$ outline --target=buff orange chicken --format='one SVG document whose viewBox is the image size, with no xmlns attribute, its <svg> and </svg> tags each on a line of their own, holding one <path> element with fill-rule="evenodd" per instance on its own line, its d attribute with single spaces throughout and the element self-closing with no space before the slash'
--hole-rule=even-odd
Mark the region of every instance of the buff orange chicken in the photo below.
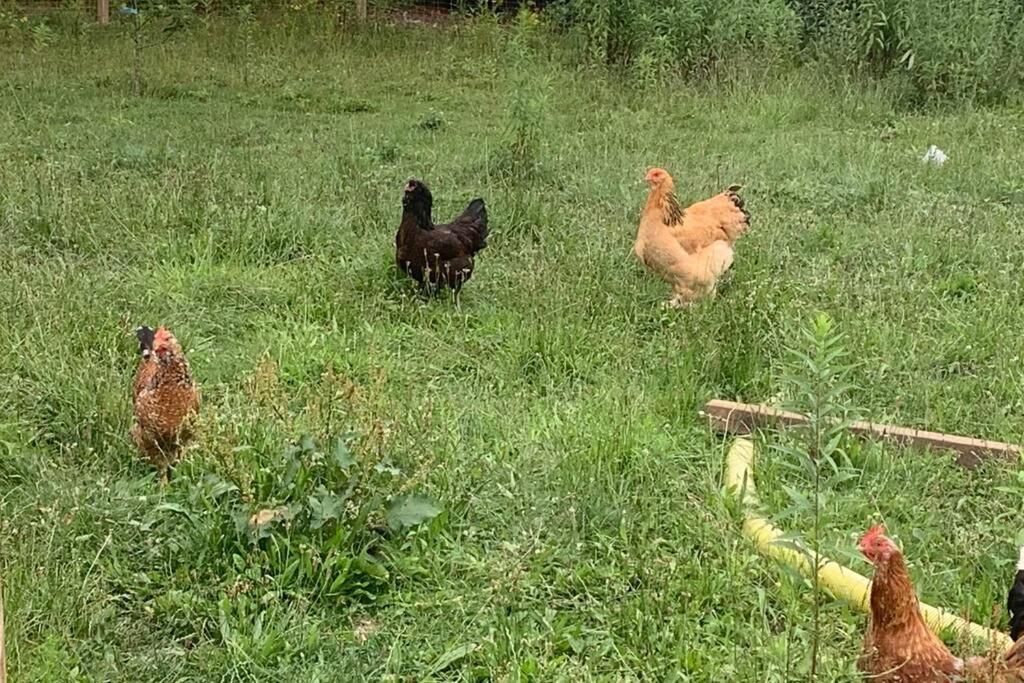
<svg viewBox="0 0 1024 683">
<path fill-rule="evenodd" d="M 733 265 L 733 244 L 749 227 L 749 216 L 738 193 L 740 186 L 734 185 L 718 195 L 684 208 L 679 205 L 672 176 L 665 169 L 654 168 L 644 177 L 650 188 L 641 217 L 634 246 L 635 255 L 643 265 L 672 286 L 672 297 L 666 304 L 672 307 L 683 307 L 705 296 L 714 296 L 719 278 Z"/>
</svg>

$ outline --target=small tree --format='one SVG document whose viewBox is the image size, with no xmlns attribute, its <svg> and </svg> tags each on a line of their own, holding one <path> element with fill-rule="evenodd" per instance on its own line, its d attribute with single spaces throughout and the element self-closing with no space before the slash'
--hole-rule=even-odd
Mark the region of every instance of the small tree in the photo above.
<svg viewBox="0 0 1024 683">
<path fill-rule="evenodd" d="M 142 56 L 144 49 L 160 42 L 184 27 L 192 15 L 191 8 L 180 2 L 172 5 L 162 4 L 140 6 L 140 0 L 130 0 L 119 8 L 119 12 L 128 22 L 128 31 L 132 44 L 131 80 L 132 94 L 136 96 L 141 95 L 142 83 Z M 162 25 L 161 36 L 146 40 L 156 24 Z"/>
<path fill-rule="evenodd" d="M 809 667 L 809 680 L 817 681 L 821 595 L 819 573 L 821 562 L 821 508 L 826 491 L 851 477 L 844 443 L 852 419 L 845 402 L 845 395 L 851 387 L 847 380 L 850 370 L 843 335 L 837 332 L 831 317 L 819 312 L 801 332 L 804 344 L 790 346 L 788 366 L 784 378 L 787 388 L 789 408 L 807 415 L 808 422 L 795 444 L 774 444 L 774 448 L 790 458 L 788 464 L 806 472 L 813 482 L 813 497 L 809 502 L 800 495 L 792 502 L 796 508 L 808 506 L 813 517 L 812 536 L 809 540 L 809 550 L 800 543 L 785 540 L 787 546 L 806 554 L 813 567 L 813 628 Z"/>
</svg>

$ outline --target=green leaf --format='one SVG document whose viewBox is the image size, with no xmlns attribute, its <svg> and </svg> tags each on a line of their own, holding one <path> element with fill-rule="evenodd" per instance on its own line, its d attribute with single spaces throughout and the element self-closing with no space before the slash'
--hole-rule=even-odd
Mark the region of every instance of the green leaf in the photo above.
<svg viewBox="0 0 1024 683">
<path fill-rule="evenodd" d="M 152 509 L 155 511 L 167 511 L 177 513 L 186 516 L 191 520 L 193 515 L 181 505 L 176 503 L 165 502 L 157 505 Z"/>
<path fill-rule="evenodd" d="M 286 491 L 290 489 L 297 475 L 302 467 L 302 463 L 295 451 L 289 457 L 288 463 L 284 473 L 281 479 L 282 489 Z"/>
<path fill-rule="evenodd" d="M 317 529 L 322 527 L 329 521 L 339 519 L 344 506 L 344 500 L 321 485 L 308 499 L 308 504 L 310 512 L 310 528 Z"/>
<path fill-rule="evenodd" d="M 427 676 L 430 677 L 440 673 L 472 653 L 477 648 L 476 644 L 468 643 L 451 649 L 442 654 L 431 666 Z"/>
<path fill-rule="evenodd" d="M 374 467 L 374 471 L 381 473 L 386 473 L 394 477 L 401 476 L 401 470 L 394 466 L 388 461 L 380 461 Z"/>
<path fill-rule="evenodd" d="M 812 508 L 810 502 L 802 492 L 790 486 L 783 486 L 783 489 L 794 505 L 801 509 L 807 510 Z"/>
<path fill-rule="evenodd" d="M 338 437 L 335 441 L 332 451 L 332 456 L 335 462 L 341 469 L 346 470 L 357 463 L 352 456 L 344 437 Z"/>
<path fill-rule="evenodd" d="M 237 491 L 238 487 L 233 483 L 215 475 L 211 474 L 204 477 L 204 483 L 208 488 L 208 495 L 215 500 L 229 493 Z"/>
<path fill-rule="evenodd" d="M 770 543 L 774 546 L 790 550 L 804 557 L 807 561 L 813 565 L 814 554 L 812 550 L 808 548 L 797 539 L 789 538 L 780 538 Z"/>
<path fill-rule="evenodd" d="M 340 594 L 349 576 L 347 572 L 342 571 L 334 578 L 327 590 L 328 594 L 336 595 Z"/>
<path fill-rule="evenodd" d="M 393 500 L 386 513 L 386 519 L 390 528 L 397 530 L 417 525 L 431 520 L 442 511 L 428 498 L 418 494 L 410 494 Z"/>
<path fill-rule="evenodd" d="M 310 435 L 306 434 L 301 437 L 300 442 L 300 447 L 303 453 L 308 453 L 316 451 L 316 445 L 313 439 Z"/>
<path fill-rule="evenodd" d="M 365 552 L 360 556 L 356 557 L 354 564 L 360 571 L 369 576 L 382 581 L 386 581 L 389 577 L 389 573 L 386 567 L 378 560 Z"/>
</svg>

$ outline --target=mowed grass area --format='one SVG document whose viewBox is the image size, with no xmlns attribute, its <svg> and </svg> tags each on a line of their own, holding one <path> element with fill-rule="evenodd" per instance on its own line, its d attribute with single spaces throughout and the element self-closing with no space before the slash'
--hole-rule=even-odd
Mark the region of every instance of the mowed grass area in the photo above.
<svg viewBox="0 0 1024 683">
<path fill-rule="evenodd" d="M 811 637 L 811 603 L 804 585 L 755 555 L 719 488 L 725 443 L 710 433 L 696 412 L 706 399 L 778 400 L 786 354 L 813 311 L 831 314 L 856 360 L 850 403 L 877 420 L 1012 441 L 1023 440 L 1024 200 L 1019 109 L 902 111 L 881 88 L 806 71 L 772 77 L 755 68 L 714 84 L 647 85 L 570 66 L 557 41 L 509 33 L 486 21 L 437 28 L 401 26 L 335 31 L 294 18 L 251 39 L 219 21 L 181 35 L 145 53 L 143 97 L 129 96 L 129 44 L 124 34 L 92 31 L 33 52 L 28 40 L 0 48 L 0 269 L 0 545 L 12 680 L 573 680 L 786 681 L 801 677 Z M 348 429 L 359 434 L 357 458 L 389 463 L 445 510 L 433 523 L 389 543 L 389 577 L 377 590 L 330 599 L 290 589 L 283 578 L 221 556 L 219 543 L 182 542 L 154 526 L 153 516 L 184 504 L 207 476 L 228 469 L 266 473 L 288 440 L 308 432 L 321 441 Z M 1020 532 L 1021 485 L 1012 467 L 992 465 L 968 474 L 945 457 L 871 448 L 853 458 L 862 472 L 824 502 L 827 551 L 852 553 L 856 532 L 881 519 L 902 539 L 925 600 L 985 618 L 1008 586 Z M 682 312 L 663 310 L 668 288 L 641 271 L 630 253 L 650 165 L 669 168 L 686 203 L 741 181 L 754 222 L 719 298 Z M 135 325 L 167 323 L 183 342 L 205 399 L 199 436 L 170 488 L 162 491 L 128 439 Z M 393 271 L 393 241 L 407 178 L 422 178 L 434 189 L 436 218 L 447 219 L 478 194 L 488 202 L 493 236 L 460 300 L 423 298 Z M 829 601 L 823 612 L 821 680 L 852 681 L 865 618 Z M 788 505 L 781 485 L 810 489 L 766 452 L 761 485 L 770 509 Z M 931 143 L 950 154 L 945 168 L 925 167 L 919 158 Z M 805 514 L 782 523 L 806 531 Z"/>
</svg>

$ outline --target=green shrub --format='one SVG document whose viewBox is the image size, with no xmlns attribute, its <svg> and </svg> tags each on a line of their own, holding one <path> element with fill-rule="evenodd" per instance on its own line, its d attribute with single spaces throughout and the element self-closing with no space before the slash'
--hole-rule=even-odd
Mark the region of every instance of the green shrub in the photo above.
<svg viewBox="0 0 1024 683">
<path fill-rule="evenodd" d="M 990 100 L 1002 99 L 1021 85 L 1021 71 L 1024 66 L 1024 6 L 1016 0 L 988 0 L 965 3 L 950 1 L 940 3 L 929 0 L 907 0 L 906 27 L 907 66 L 920 91 L 929 96 Z"/>
<path fill-rule="evenodd" d="M 533 14 L 525 10 L 518 14 L 515 28 L 509 32 L 505 47 L 509 67 L 516 74 L 510 99 L 505 148 L 496 160 L 496 169 L 514 181 L 528 181 L 539 172 L 544 154 L 542 135 L 550 90 L 550 84 L 539 64 L 531 44 L 534 29 Z"/>
<path fill-rule="evenodd" d="M 118 578 L 118 592 L 132 598 L 127 605 L 152 615 L 162 627 L 176 633 L 201 633 L 227 644 L 238 638 L 269 637 L 255 621 L 262 612 L 290 605 L 327 605 L 372 599 L 391 585 L 394 568 L 413 529 L 431 521 L 442 512 L 428 497 L 411 492 L 423 473 L 411 478 L 354 433 L 335 437 L 320 445 L 309 435 L 273 448 L 277 430 L 255 421 L 240 426 L 245 435 L 207 434 L 203 453 L 196 453 L 179 466 L 163 498 L 139 523 L 148 540 L 129 562 L 122 556 L 111 569 Z M 272 642 L 250 644 L 253 648 L 278 647 Z"/>
<path fill-rule="evenodd" d="M 828 62 L 852 72 L 881 78 L 902 72 L 920 99 L 969 99 L 986 101 L 1003 99 L 1020 88 L 1024 63 L 1024 6 L 1017 0 L 976 0 L 972 2 L 917 0 L 727 0 L 718 3 L 707 0 L 600 0 L 596 2 L 565 0 L 549 14 L 556 24 L 571 29 L 583 38 L 586 58 L 593 63 L 630 66 L 644 73 L 673 72 L 691 76 L 712 74 L 720 64 L 753 56 L 762 61 L 785 61 L 802 50 L 805 59 Z"/>
<path fill-rule="evenodd" d="M 799 24 L 795 12 L 782 0 L 732 0 L 724 3 L 707 0 L 659 0 L 652 2 L 637 0 L 600 0 L 596 2 L 570 0 L 561 7 L 560 19 L 582 33 L 588 56 L 594 61 L 606 64 L 631 65 L 647 70 L 674 70 L 686 73 L 704 73 L 720 61 L 756 51 L 786 54 L 796 49 L 799 37 Z"/>
<path fill-rule="evenodd" d="M 911 81 L 917 96 L 926 99 L 1000 100 L 1020 88 L 1024 44 L 1024 6 L 1014 0 L 978 0 L 972 3 L 936 2 L 929 0 L 851 0 L 827 4 L 819 0 L 794 0 L 793 4 L 802 23 L 805 48 L 812 57 L 842 63 L 853 70 L 881 77 L 900 71 Z"/>
</svg>

